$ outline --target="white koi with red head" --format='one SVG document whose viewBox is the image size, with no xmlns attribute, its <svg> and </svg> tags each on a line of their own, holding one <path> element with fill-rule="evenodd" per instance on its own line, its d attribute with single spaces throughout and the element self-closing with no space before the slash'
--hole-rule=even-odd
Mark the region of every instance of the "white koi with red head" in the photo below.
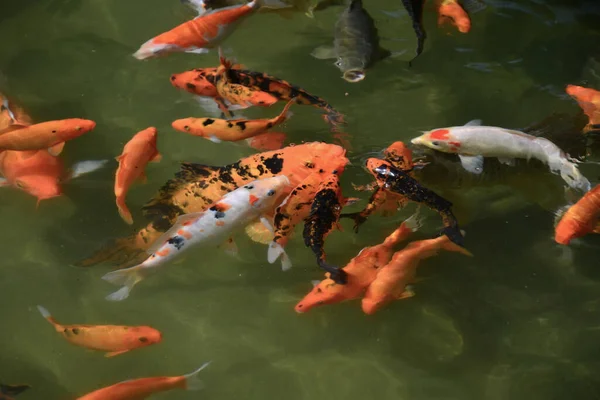
<svg viewBox="0 0 600 400">
<path fill-rule="evenodd" d="M 519 158 L 528 160 L 534 158 L 548 165 L 553 173 L 559 173 L 569 186 L 587 192 L 590 188 L 590 183 L 580 172 L 577 167 L 558 146 L 545 138 L 533 136 L 519 131 L 491 126 L 482 126 L 480 120 L 474 120 L 463 126 L 440 128 L 425 132 L 420 136 L 410 140 L 413 144 L 427 147 L 441 152 L 457 154 L 463 166 L 467 171 L 478 174 L 483 172 L 483 163 L 484 157 L 497 157 L 500 162 L 509 165 L 514 165 L 514 159 Z"/>
<path fill-rule="evenodd" d="M 140 264 L 136 266 L 111 272 L 103 276 L 102 279 L 124 287 L 108 296 L 106 300 L 119 301 L 127 298 L 133 286 L 192 246 L 201 244 L 205 246 L 221 245 L 228 247 L 230 252 L 237 252 L 231 235 L 237 230 L 260 218 L 274 209 L 278 200 L 281 200 L 289 183 L 288 177 L 282 175 L 253 181 L 228 193 L 219 200 L 203 211 L 180 216 L 172 227 L 159 238 L 154 243 L 147 251 L 150 257 Z"/>
</svg>

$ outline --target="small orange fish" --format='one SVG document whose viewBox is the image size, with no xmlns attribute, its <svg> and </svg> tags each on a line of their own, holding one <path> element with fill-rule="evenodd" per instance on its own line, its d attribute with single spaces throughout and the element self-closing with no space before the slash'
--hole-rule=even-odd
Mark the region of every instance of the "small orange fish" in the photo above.
<svg viewBox="0 0 600 400">
<path fill-rule="evenodd" d="M 162 339 L 160 331 L 148 326 L 126 326 L 104 325 L 62 325 L 58 323 L 44 307 L 37 305 L 38 309 L 44 318 L 48 320 L 61 335 L 69 342 L 75 345 L 94 350 L 107 352 L 104 357 L 112 357 L 135 349 L 144 347 L 161 342 Z"/>
<path fill-rule="evenodd" d="M 245 4 L 230 6 L 206 12 L 184 23 L 145 42 L 132 56 L 141 60 L 173 52 L 183 52 L 199 54 L 206 53 L 212 48 L 216 47 L 233 32 L 237 25 L 256 10 L 264 5 L 260 0 L 255 0 Z M 264 0 L 274 4 L 267 6 L 277 8 L 286 6 L 274 0 Z"/>
<path fill-rule="evenodd" d="M 187 375 L 172 377 L 155 377 L 135 379 L 124 381 L 111 386 L 100 389 L 78 398 L 77 400 L 142 400 L 153 394 L 169 391 L 174 389 L 193 390 L 198 390 L 203 388 L 203 382 L 199 380 L 198 376 L 199 372 L 208 366 L 211 362 L 207 362 L 195 371 Z"/>
<path fill-rule="evenodd" d="M 260 134 L 250 138 L 246 139 L 247 144 L 254 149 L 261 151 L 268 151 L 277 150 L 282 148 L 286 139 L 286 134 L 279 132 L 268 132 L 266 133 Z"/>
<path fill-rule="evenodd" d="M 327 278 L 315 285 L 312 291 L 303 298 L 295 307 L 295 312 L 304 313 L 317 306 L 337 303 L 358 298 L 376 278 L 378 269 L 384 266 L 390 259 L 395 245 L 404 240 L 413 232 L 419 228 L 420 224 L 416 214 L 405 221 L 380 244 L 362 249 L 343 269 L 347 274 L 348 280 L 346 284 L 339 284 L 329 278 L 329 273 L 326 274 Z"/>
<path fill-rule="evenodd" d="M 216 143 L 223 141 L 239 141 L 264 133 L 269 129 L 280 124 L 289 118 L 291 114 L 288 110 L 294 102 L 292 98 L 286 105 L 282 111 L 277 117 L 269 119 L 256 119 L 252 120 L 244 119 L 227 120 L 223 119 L 207 118 L 188 118 L 176 120 L 172 123 L 172 127 L 176 130 L 198 136 L 203 137 Z"/>
<path fill-rule="evenodd" d="M 204 68 L 202 69 L 195 69 L 171 75 L 170 81 L 173 86 L 199 96 L 216 97 L 218 96 L 217 90 L 214 84 L 214 77 L 217 71 L 217 68 Z M 206 77 L 208 76 L 212 76 L 212 82 Z"/>
<path fill-rule="evenodd" d="M 63 165 L 61 159 L 50 154 L 45 150 L 34 151 L 30 152 L 14 151 L 9 151 L 0 152 L 0 172 L 4 177 L 3 185 L 11 185 L 32 195 L 38 199 L 38 206 L 40 201 L 59 196 L 63 193 L 60 186 L 60 179 L 63 173 Z"/>
<path fill-rule="evenodd" d="M 0 400 L 13 400 L 12 396 L 16 396 L 20 394 L 31 387 L 28 385 L 6 385 L 0 383 Z"/>
<path fill-rule="evenodd" d="M 439 16 L 438 21 L 438 25 L 442 25 L 444 22 L 449 21 L 455 25 L 461 33 L 469 33 L 471 26 L 471 22 L 469 16 L 457 0 L 442 0 L 439 6 L 438 11 Z"/>
<path fill-rule="evenodd" d="M 575 85 L 567 85 L 566 89 L 566 93 L 573 97 L 577 102 L 589 119 L 589 124 L 586 130 L 588 130 L 591 126 L 600 124 L 600 91 Z M 600 129 L 599 127 L 593 129 Z"/>
<path fill-rule="evenodd" d="M 435 239 L 423 240 L 410 243 L 406 248 L 395 253 L 390 262 L 378 270 L 375 280 L 368 287 L 362 302 L 362 308 L 365 313 L 371 315 L 386 304 L 396 299 L 401 299 L 411 297 L 415 294 L 411 290 L 407 290 L 407 285 L 416 281 L 416 269 L 421 260 L 434 256 L 441 249 L 454 252 L 459 252 L 468 256 L 473 256 L 470 252 L 452 242 L 445 234 Z"/>
<path fill-rule="evenodd" d="M 15 124 L 4 131 L 0 133 L 0 150 L 17 150 L 22 151 L 47 149 L 53 155 L 57 155 L 61 153 L 64 147 L 65 142 L 76 138 L 94 129 L 96 125 L 94 121 L 82 119 L 67 119 L 63 120 L 50 121 L 26 126 Z"/>
<path fill-rule="evenodd" d="M 114 190 L 116 198 L 116 203 L 120 215 L 127 224 L 131 225 L 133 221 L 131 214 L 125 202 L 125 198 L 128 190 L 131 185 L 137 178 L 146 181 L 146 176 L 144 170 L 148 162 L 159 162 L 162 158 L 157 149 L 157 131 L 155 127 L 150 127 L 137 133 L 124 147 L 122 154 L 115 159 L 120 163 L 116 173 Z"/>
<path fill-rule="evenodd" d="M 567 245 L 574 239 L 578 238 L 590 233 L 600 233 L 600 184 L 589 191 L 575 204 L 570 207 L 562 216 L 555 228 L 555 241 L 560 244 Z"/>
</svg>

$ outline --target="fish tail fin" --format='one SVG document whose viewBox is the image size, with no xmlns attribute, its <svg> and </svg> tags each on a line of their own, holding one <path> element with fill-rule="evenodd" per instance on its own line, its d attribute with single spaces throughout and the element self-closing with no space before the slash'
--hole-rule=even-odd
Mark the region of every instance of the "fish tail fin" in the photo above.
<svg viewBox="0 0 600 400">
<path fill-rule="evenodd" d="M 53 318 L 51 314 L 47 309 L 40 305 L 37 305 L 37 307 L 42 316 L 47 320 L 53 325 L 56 326 L 60 324 Z"/>
<path fill-rule="evenodd" d="M 560 175 L 570 187 L 581 190 L 585 192 L 589 191 L 591 189 L 591 185 L 587 178 L 584 177 L 579 170 L 576 164 L 570 161 L 565 157 L 561 157 L 554 160 L 550 160 L 549 163 L 551 170 L 555 171 L 559 171 Z"/>
<path fill-rule="evenodd" d="M 125 237 L 113 239 L 105 243 L 90 256 L 79 260 L 73 263 L 73 266 L 84 268 L 95 266 L 102 263 L 109 263 L 113 265 L 117 268 L 123 268 L 136 265 L 146 259 L 147 255 L 145 248 L 147 247 L 141 238 L 146 238 L 150 244 L 156 238 L 157 232 L 144 229 L 139 233 Z"/>
<path fill-rule="evenodd" d="M 122 301 L 128 297 L 133 287 L 144 278 L 141 273 L 141 268 L 139 265 L 134 267 L 113 271 L 108 273 L 103 276 L 102 279 L 116 285 L 123 285 L 123 287 L 117 291 L 107 296 L 106 295 L 106 300 L 113 301 Z"/>
<path fill-rule="evenodd" d="M 288 8 L 291 6 L 279 0 L 254 0 L 253 3 L 257 4 L 253 7 L 257 8 L 255 9 L 262 8 L 279 9 Z"/>
<path fill-rule="evenodd" d="M 383 244 L 387 247 L 391 247 L 403 240 L 411 233 L 419 229 L 422 225 L 422 221 L 419 215 L 419 208 L 417 211 L 403 222 L 393 233 L 386 238 Z"/>
<path fill-rule="evenodd" d="M 461 231 L 458 226 L 457 224 L 452 224 L 452 225 L 444 227 L 442 231 L 442 234 L 447 236 L 451 241 L 461 247 L 464 243 L 464 238 Z"/>
<path fill-rule="evenodd" d="M 28 385 L 8 385 L 0 384 L 0 394 L 8 396 L 16 396 L 20 394 L 26 390 L 30 388 L 30 386 Z"/>
<path fill-rule="evenodd" d="M 472 257 L 473 257 L 473 254 L 469 251 L 463 247 L 458 245 L 450 240 L 449 241 L 449 238 L 442 242 L 441 248 L 447 251 L 454 252 L 458 252 L 467 256 Z"/>
<path fill-rule="evenodd" d="M 288 270 L 292 267 L 291 261 L 287 255 L 282 245 L 274 241 L 273 240 L 269 246 L 267 257 L 270 264 L 274 263 L 277 259 L 281 257 L 282 269 L 284 271 Z"/>
<path fill-rule="evenodd" d="M 129 225 L 133 225 L 133 219 L 131 213 L 128 208 L 125 202 L 125 198 L 119 197 L 121 198 L 117 198 L 116 203 L 118 210 L 119 214 L 124 221 Z"/>
<path fill-rule="evenodd" d="M 204 388 L 204 383 L 199 378 L 199 373 L 204 369 L 210 365 L 211 361 L 205 363 L 200 367 L 194 371 L 188 374 L 184 375 L 185 381 L 185 390 L 200 390 Z"/>
<path fill-rule="evenodd" d="M 295 98 L 291 98 L 285 106 L 278 117 L 276 118 L 278 122 L 282 122 L 290 118 L 294 114 L 289 110 L 291 106 L 295 103 Z"/>
</svg>

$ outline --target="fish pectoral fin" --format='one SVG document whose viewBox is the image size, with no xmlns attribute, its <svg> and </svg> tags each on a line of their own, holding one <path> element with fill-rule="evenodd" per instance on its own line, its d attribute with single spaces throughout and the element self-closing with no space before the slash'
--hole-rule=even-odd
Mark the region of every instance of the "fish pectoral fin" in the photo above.
<svg viewBox="0 0 600 400">
<path fill-rule="evenodd" d="M 218 247 L 222 249 L 228 254 L 234 257 L 238 257 L 239 251 L 237 245 L 232 236 L 226 240 L 220 245 Z"/>
<path fill-rule="evenodd" d="M 157 163 L 161 161 L 162 159 L 162 155 L 160 153 L 156 153 L 156 154 L 150 161 L 150 162 Z"/>
<path fill-rule="evenodd" d="M 127 352 L 130 350 L 121 350 L 119 351 L 109 352 L 104 355 L 107 358 L 113 357 Z"/>
<path fill-rule="evenodd" d="M 211 50 L 204 48 L 191 47 L 186 49 L 185 48 L 184 52 L 194 54 L 205 54 L 209 52 Z"/>
<path fill-rule="evenodd" d="M 406 299 L 415 296 L 415 292 L 413 290 L 411 286 L 407 286 L 403 289 L 399 288 L 396 292 L 393 293 L 394 298 L 398 300 Z"/>
<path fill-rule="evenodd" d="M 311 56 L 312 56 L 318 59 L 329 59 L 338 58 L 335 54 L 334 48 L 329 46 L 320 46 L 316 48 L 311 52 Z"/>
<path fill-rule="evenodd" d="M 48 152 L 53 156 L 57 156 L 63 151 L 65 144 L 65 142 L 61 142 L 57 144 L 48 148 Z"/>
<path fill-rule="evenodd" d="M 87 161 L 82 161 L 75 164 L 71 167 L 71 173 L 67 176 L 67 180 L 77 178 L 81 176 L 95 171 L 103 167 L 109 160 L 85 160 Z"/>
<path fill-rule="evenodd" d="M 268 244 L 272 241 L 274 236 L 273 232 L 272 227 L 266 227 L 262 221 L 256 221 L 251 223 L 246 226 L 245 230 L 248 237 L 255 242 L 263 244 Z"/>
<path fill-rule="evenodd" d="M 217 143 L 221 143 L 222 141 L 222 140 L 218 138 L 214 135 L 211 135 L 206 138 L 212 142 Z"/>
<path fill-rule="evenodd" d="M 503 164 L 511 166 L 515 166 L 515 159 L 513 158 L 498 157 L 498 161 Z"/>
<path fill-rule="evenodd" d="M 466 123 L 464 126 L 481 126 L 482 124 L 482 120 L 480 119 L 475 119 Z"/>
<path fill-rule="evenodd" d="M 477 174 L 481 174 L 483 171 L 483 156 L 473 156 L 459 155 L 460 160 L 462 165 L 464 169 L 472 173 Z"/>
</svg>

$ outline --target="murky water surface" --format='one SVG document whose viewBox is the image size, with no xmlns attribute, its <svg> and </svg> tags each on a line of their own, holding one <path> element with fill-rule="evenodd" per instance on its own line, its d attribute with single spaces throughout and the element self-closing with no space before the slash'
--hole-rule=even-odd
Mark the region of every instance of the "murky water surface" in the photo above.
<svg viewBox="0 0 600 400">
<path fill-rule="evenodd" d="M 266 262 L 266 248 L 239 236 L 239 260 L 216 249 L 190 252 L 182 262 L 141 284 L 127 301 L 115 304 L 103 300 L 115 287 L 99 279 L 111 267 L 75 268 L 71 263 L 92 253 L 108 239 L 123 236 L 146 224 L 139 208 L 177 171 L 181 160 L 220 166 L 252 153 L 252 149 L 231 143 L 216 144 L 174 131 L 169 125 L 174 119 L 204 114 L 191 96 L 170 86 L 169 74 L 218 64 L 217 55 L 179 54 L 143 62 L 130 57 L 142 42 L 193 15 L 176 0 L 22 0 L 3 3 L 0 19 L 2 91 L 16 99 L 38 121 L 76 117 L 96 120 L 96 130 L 68 144 L 63 157 L 67 166 L 87 159 L 112 159 L 108 167 L 64 185 L 65 196 L 43 202 L 37 210 L 33 196 L 5 187 L 0 198 L 1 298 L 0 383 L 28 383 L 33 387 L 18 399 L 71 399 L 100 387 L 131 378 L 188 373 L 209 359 L 214 362 L 203 374 L 207 389 L 200 393 L 174 391 L 155 398 L 174 399 L 286 399 L 535 400 L 600 398 L 598 371 L 600 343 L 600 274 L 597 261 L 598 237 L 586 238 L 566 251 L 553 243 L 553 211 L 566 203 L 561 179 L 534 165 L 485 171 L 493 177 L 478 183 L 459 172 L 425 178 L 431 188 L 453 201 L 474 259 L 447 253 L 423 262 L 414 298 L 393 304 L 371 317 L 364 316 L 357 301 L 314 309 L 304 315 L 295 314 L 293 307 L 322 275 L 298 233 L 287 247 L 296 267 L 286 273 Z M 600 90 L 600 7 L 596 1 L 486 0 L 488 8 L 472 16 L 473 29 L 466 36 L 446 27 L 438 29 L 433 3 L 426 6 L 427 43 L 424 54 L 409 68 L 415 44 L 410 22 L 398 0 L 365 1 L 365 7 L 375 19 L 385 48 L 406 54 L 378 63 L 360 84 L 345 83 L 331 62 L 311 58 L 311 49 L 332 41 L 333 25 L 342 7 L 328 7 L 311 19 L 299 13 L 289 20 L 269 13 L 252 16 L 225 43 L 230 55 L 251 69 L 284 78 L 324 98 L 347 115 L 351 165 L 343 177 L 346 195 L 355 195 L 350 184 L 370 181 L 360 162 L 396 140 L 407 140 L 431 128 L 463 124 L 477 118 L 490 125 L 521 129 L 557 111 L 577 115 L 579 107 L 563 93 L 567 83 L 588 85 Z M 110 359 L 66 343 L 39 314 L 35 306 L 42 303 L 63 323 L 151 325 L 163 332 L 163 343 Z M 157 126 L 162 162 L 148 166 L 148 184 L 133 186 L 127 198 L 135 220 L 133 229 L 124 224 L 116 211 L 112 186 L 117 156 L 132 134 L 149 126 Z M 411 206 L 392 217 L 373 216 L 356 236 L 348 220 L 343 221 L 344 232 L 334 232 L 327 240 L 328 259 L 342 266 L 364 246 L 375 244 L 415 210 Z M 315 108 L 298 106 L 284 128 L 290 143 L 335 139 Z M 427 210 L 425 226 L 414 238 L 428 238 L 439 230 L 439 217 Z M 598 183 L 600 170 L 592 164 L 580 167 L 593 184 Z M 278 107 L 246 110 L 245 116 L 271 116 Z"/>
</svg>

